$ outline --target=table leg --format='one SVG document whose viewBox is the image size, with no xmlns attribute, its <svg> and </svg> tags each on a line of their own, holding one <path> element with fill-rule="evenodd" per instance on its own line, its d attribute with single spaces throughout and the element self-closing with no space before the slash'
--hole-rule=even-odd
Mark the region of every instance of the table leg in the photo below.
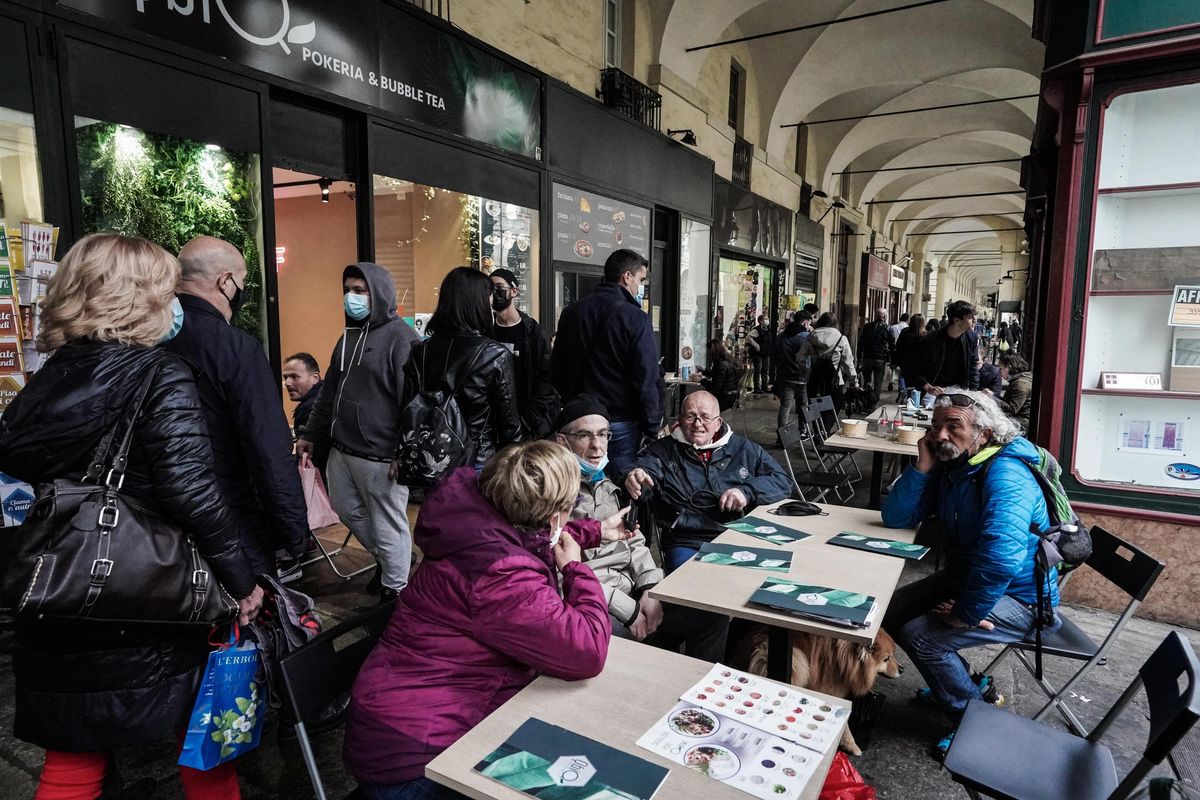
<svg viewBox="0 0 1200 800">
<path fill-rule="evenodd" d="M 791 657 L 790 632 L 786 629 L 775 626 L 768 626 L 768 649 L 767 678 L 790 684 L 791 678 Z"/>
<path fill-rule="evenodd" d="M 881 508 L 881 495 L 883 476 L 883 452 L 875 451 L 872 455 L 872 472 L 869 501 L 868 507 L 876 510 Z"/>
</svg>

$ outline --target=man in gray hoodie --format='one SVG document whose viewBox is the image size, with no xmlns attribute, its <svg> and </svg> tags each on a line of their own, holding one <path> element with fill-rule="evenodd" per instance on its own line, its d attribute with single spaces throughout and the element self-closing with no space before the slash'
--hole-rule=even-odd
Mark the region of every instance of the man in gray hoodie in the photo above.
<svg viewBox="0 0 1200 800">
<path fill-rule="evenodd" d="M 368 261 L 346 267 L 343 273 L 344 307 L 347 329 L 334 348 L 320 394 L 297 445 L 297 453 L 312 453 L 313 441 L 320 433 L 328 437 L 332 446 L 327 468 L 330 500 L 339 517 L 378 561 L 384 599 L 395 595 L 408 581 L 412 542 L 407 516 L 408 489 L 388 479 L 388 470 L 400 438 L 399 421 L 404 369 L 412 344 L 419 340 L 412 328 L 397 315 L 394 279 L 383 267 Z"/>
</svg>

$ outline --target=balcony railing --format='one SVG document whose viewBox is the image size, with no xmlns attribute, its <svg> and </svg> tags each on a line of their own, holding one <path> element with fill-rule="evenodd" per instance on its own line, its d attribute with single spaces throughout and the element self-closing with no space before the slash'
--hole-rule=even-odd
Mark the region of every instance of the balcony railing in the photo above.
<svg viewBox="0 0 1200 800">
<path fill-rule="evenodd" d="M 601 71 L 601 99 L 604 104 L 654 129 L 659 131 L 662 99 L 661 95 L 617 68 L 608 68 Z"/>
<path fill-rule="evenodd" d="M 750 189 L 751 183 L 751 169 L 753 161 L 753 144 L 739 136 L 735 138 L 732 165 L 732 183 L 746 189 Z"/>
</svg>

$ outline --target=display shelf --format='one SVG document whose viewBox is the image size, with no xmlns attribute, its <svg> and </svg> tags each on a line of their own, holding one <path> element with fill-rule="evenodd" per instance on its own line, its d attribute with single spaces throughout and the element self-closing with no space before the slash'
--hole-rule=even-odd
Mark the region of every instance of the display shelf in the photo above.
<svg viewBox="0 0 1200 800">
<path fill-rule="evenodd" d="M 1200 227 L 1195 223 L 1200 217 L 1200 187 L 1176 189 L 1156 189 L 1133 193 L 1101 194 L 1097 199 L 1093 237 L 1093 250 L 1103 250 L 1184 247 L 1200 245 Z"/>
<path fill-rule="evenodd" d="M 1179 477 L 1184 466 L 1196 465 L 1200 442 L 1200 419 L 1196 418 L 1198 394 L 1177 392 L 1111 392 L 1083 389 L 1079 410 L 1073 467 L 1080 480 L 1097 485 L 1103 483 L 1113 488 L 1163 490 L 1190 495 L 1200 492 L 1200 482 Z M 1171 443 L 1167 443 L 1163 430 L 1168 424 L 1171 428 Z M 1152 395 L 1157 402 L 1145 402 Z"/>
<path fill-rule="evenodd" d="M 1087 295 L 1097 297 L 1132 297 L 1155 296 L 1173 296 L 1173 290 L 1115 290 L 1100 289 L 1089 291 Z"/>
<path fill-rule="evenodd" d="M 1128 194 L 1150 192 L 1200 189 L 1200 182 L 1185 182 L 1183 183 L 1155 184 L 1102 188 L 1098 189 L 1098 195 L 1107 195 Z"/>
<path fill-rule="evenodd" d="M 1115 96 L 1104 113 L 1098 185 L 1101 190 L 1113 188 L 1200 181 L 1200 160 L 1181 156 L 1195 153 L 1200 144 L 1196 123 L 1196 109 L 1200 107 L 1200 84 L 1188 84 L 1127 93 Z"/>
<path fill-rule="evenodd" d="M 1160 391 L 1140 390 L 1106 390 L 1095 388 L 1083 388 L 1080 392 L 1084 395 L 1138 397 L 1161 399 L 1200 400 L 1200 392 L 1177 392 L 1164 390 Z"/>
</svg>

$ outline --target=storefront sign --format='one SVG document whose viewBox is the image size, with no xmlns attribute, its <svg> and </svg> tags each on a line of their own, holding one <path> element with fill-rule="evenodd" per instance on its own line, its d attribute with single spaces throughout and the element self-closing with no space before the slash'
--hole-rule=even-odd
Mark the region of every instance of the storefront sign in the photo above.
<svg viewBox="0 0 1200 800">
<path fill-rule="evenodd" d="M 579 189 L 555 183 L 553 187 L 553 258 L 557 261 L 602 265 L 613 251 L 624 248 L 632 250 L 645 258 L 649 259 L 649 210 Z"/>
<path fill-rule="evenodd" d="M 890 268 L 890 287 L 902 290 L 905 290 L 905 284 L 907 271 L 902 267 L 892 265 Z"/>
<path fill-rule="evenodd" d="M 225 0 L 58 0 L 59 6 L 97 16 L 119 25 L 195 48 L 236 63 L 391 112 L 422 123 L 531 158 L 540 157 L 540 79 L 464 41 L 448 35 L 414 15 L 375 0 L 248 0 L 235 3 Z"/>
<path fill-rule="evenodd" d="M 867 285 L 873 288 L 888 289 L 891 265 L 886 261 L 868 253 L 863 253 Z"/>
<path fill-rule="evenodd" d="M 787 208 L 722 179 L 715 179 L 714 184 L 714 242 L 719 246 L 733 247 L 776 260 L 788 260 L 791 246 L 791 226 L 794 214 Z"/>
<path fill-rule="evenodd" d="M 1186 0 L 1106 0 L 1100 4 L 1098 41 L 1141 35 L 1163 31 L 1187 28 L 1200 25 L 1200 5 Z"/>
<path fill-rule="evenodd" d="M 916 292 L 916 274 L 910 271 L 906 273 L 905 286 L 905 293 L 912 294 Z"/>
<path fill-rule="evenodd" d="M 1192 285 L 1181 285 L 1174 288 L 1169 322 L 1170 326 L 1200 327 L 1200 286 Z"/>
</svg>

